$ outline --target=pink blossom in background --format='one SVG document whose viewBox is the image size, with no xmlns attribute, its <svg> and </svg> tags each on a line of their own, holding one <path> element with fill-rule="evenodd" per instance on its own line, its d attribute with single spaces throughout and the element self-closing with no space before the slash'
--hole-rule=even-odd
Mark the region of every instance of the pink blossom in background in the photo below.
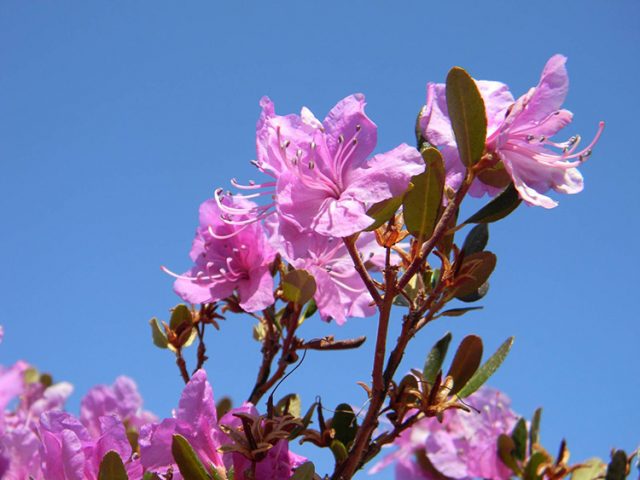
<svg viewBox="0 0 640 480">
<path fill-rule="evenodd" d="M 273 303 L 273 281 L 269 268 L 275 256 L 275 252 L 268 242 L 261 223 L 254 220 L 250 212 L 235 216 L 232 224 L 222 218 L 229 215 L 225 210 L 248 211 L 255 207 L 254 203 L 235 197 L 226 197 L 221 200 L 207 200 L 200 207 L 200 226 L 197 228 L 190 255 L 195 264 L 189 271 L 182 275 L 171 274 L 177 277 L 174 286 L 175 291 L 183 300 L 195 304 L 214 302 L 230 296 L 237 291 L 241 307 L 246 311 L 252 312 L 261 310 Z"/>
<path fill-rule="evenodd" d="M 132 430 L 138 431 L 144 424 L 153 422 L 157 420 L 155 416 L 149 412 L 142 410 L 142 399 L 133 380 L 124 376 L 119 376 L 112 386 L 99 385 L 90 389 L 81 401 L 80 412 L 80 419 L 91 434 L 96 435 L 101 431 L 101 418 L 107 416 L 115 418 Z"/>
<path fill-rule="evenodd" d="M 510 400 L 503 393 L 487 387 L 483 387 L 465 401 L 480 412 L 465 412 L 461 410 L 446 410 L 442 424 L 436 418 L 425 418 L 401 435 L 394 444 L 398 449 L 390 454 L 371 469 L 370 473 L 376 473 L 389 464 L 396 463 L 396 478 L 400 480 L 413 479 L 438 480 L 433 475 L 421 469 L 413 457 L 416 452 L 423 450 L 435 468 L 447 477 L 458 480 L 470 480 L 476 478 L 483 478 L 493 480 L 506 480 L 510 478 L 511 470 L 503 464 L 498 455 L 497 441 L 500 434 L 510 434 L 519 418 L 510 408 Z"/>
<path fill-rule="evenodd" d="M 310 230 L 326 236 L 345 237 L 362 230 L 374 221 L 365 213 L 372 204 L 403 193 L 407 188 L 411 177 L 424 171 L 424 162 L 415 148 L 402 144 L 391 151 L 368 158 L 377 143 L 377 128 L 364 112 L 365 100 L 361 93 L 344 98 L 332 109 L 323 122 L 318 121 L 306 107 L 300 115 L 277 116 L 272 103 L 267 97 L 261 101 L 263 111 L 257 126 L 257 165 L 260 170 L 272 176 L 274 181 L 259 185 L 252 184 L 244 186 L 234 183 L 236 187 L 251 190 L 266 186 L 269 190 L 259 195 L 271 194 L 275 201 L 259 210 L 259 215 L 264 215 L 274 205 L 279 215 L 293 223 L 302 231 Z"/>
<path fill-rule="evenodd" d="M 579 137 L 573 137 L 566 142 L 556 143 L 548 139 L 572 121 L 572 113 L 561 108 L 568 91 L 568 78 L 565 66 L 566 58 L 561 55 L 553 55 L 545 65 L 538 85 L 515 101 L 505 85 L 498 82 L 476 81 L 477 85 L 484 100 L 487 114 L 487 134 L 486 151 L 494 157 L 497 166 L 499 161 L 513 182 L 521 197 L 526 203 L 552 209 L 558 203 L 543 194 L 550 190 L 570 194 L 581 192 L 583 186 L 583 177 L 577 168 L 590 154 L 604 127 L 602 121 L 594 140 L 585 148 L 578 151 Z M 457 189 L 464 175 L 464 168 L 455 149 L 455 141 L 447 110 L 444 84 L 429 84 L 427 103 L 420 125 L 427 140 L 442 150 L 446 163 L 448 184 Z M 498 193 L 503 186 L 492 186 L 477 179 L 470 190 L 471 195 L 480 196 L 486 193 L 492 196 Z"/>
</svg>

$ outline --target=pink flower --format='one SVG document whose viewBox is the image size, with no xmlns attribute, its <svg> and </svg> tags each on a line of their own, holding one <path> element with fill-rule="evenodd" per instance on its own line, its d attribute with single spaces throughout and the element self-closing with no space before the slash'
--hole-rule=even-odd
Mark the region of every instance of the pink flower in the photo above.
<svg viewBox="0 0 640 480">
<path fill-rule="evenodd" d="M 359 275 L 356 271 L 342 239 L 320 235 L 313 232 L 302 233 L 292 224 L 284 220 L 277 225 L 277 233 L 272 237 L 272 241 L 279 246 L 278 250 L 289 263 L 297 269 L 304 270 L 314 277 L 316 284 L 315 301 L 322 319 L 326 321 L 333 319 L 340 325 L 345 324 L 347 317 L 365 317 L 373 315 L 376 310 L 372 298 Z M 384 262 L 384 251 L 377 245 L 373 233 L 363 232 L 356 243 L 368 266 L 374 270 L 379 270 Z"/>
<path fill-rule="evenodd" d="M 121 458 L 127 469 L 130 478 L 141 478 L 142 470 L 139 460 L 131 460 L 132 452 L 131 446 L 127 438 L 124 426 L 117 418 L 108 416 L 100 417 L 100 430 L 96 436 L 92 436 L 80 421 L 67 413 L 59 411 L 50 411 L 43 414 L 40 420 L 39 434 L 41 439 L 40 452 L 43 464 L 44 477 L 48 480 L 97 480 L 101 461 L 109 451 L 115 451 Z"/>
<path fill-rule="evenodd" d="M 243 199 L 226 198 L 222 201 L 207 200 L 200 206 L 200 225 L 196 232 L 190 255 L 195 264 L 191 270 L 182 275 L 176 275 L 164 270 L 177 277 L 174 286 L 176 293 L 186 301 L 194 304 L 215 302 L 230 296 L 237 290 L 241 307 L 246 311 L 250 312 L 262 310 L 273 303 L 273 281 L 269 268 L 275 256 L 275 252 L 268 243 L 261 224 L 254 221 L 249 211 L 257 206 Z M 227 211 L 246 212 L 231 219 Z"/>
<path fill-rule="evenodd" d="M 568 90 L 568 78 L 565 66 L 566 58 L 556 54 L 548 60 L 538 84 L 514 102 L 513 98 L 506 85 L 498 82 L 476 81 L 485 103 L 487 118 L 486 160 L 492 161 L 495 170 L 491 178 L 486 174 L 475 181 L 470 190 L 470 195 L 479 196 L 484 194 L 495 195 L 505 186 L 504 180 L 511 179 L 523 200 L 531 205 L 553 208 L 558 204 L 543 194 L 552 189 L 561 193 L 579 193 L 583 187 L 583 178 L 577 168 L 590 154 L 604 127 L 602 121 L 594 140 L 585 148 L 578 152 L 579 136 L 558 144 L 548 139 L 572 121 L 572 113 L 561 108 Z M 457 152 L 446 105 L 445 88 L 444 84 L 428 84 L 427 105 L 420 122 L 425 137 L 442 151 L 446 163 L 448 184 L 455 189 L 459 187 L 465 171 Z M 504 167 L 504 175 L 499 171 Z M 550 148 L 561 150 L 556 152 Z"/>
<path fill-rule="evenodd" d="M 212 389 L 204 370 L 198 370 L 192 377 L 183 392 L 173 418 L 165 419 L 161 422 L 144 426 L 141 430 L 139 442 L 142 466 L 157 473 L 161 473 L 172 467 L 176 472 L 177 470 L 171 451 L 172 440 L 174 434 L 179 434 L 186 438 L 197 454 L 202 462 L 209 466 L 219 467 L 223 466 L 222 457 L 218 450 L 222 433 L 218 430 L 216 412 Z"/>
<path fill-rule="evenodd" d="M 402 193 L 407 189 L 411 177 L 424 171 L 424 163 L 417 149 L 403 144 L 390 151 L 367 159 L 374 149 L 377 139 L 377 128 L 364 112 L 364 95 L 356 94 L 343 99 L 331 111 L 322 123 L 306 108 L 300 115 L 276 116 L 271 100 L 266 98 L 261 101 L 263 111 L 257 126 L 257 168 L 275 178 L 274 181 L 259 185 L 242 186 L 232 182 L 237 188 L 252 189 L 264 187 L 271 189 L 258 195 L 273 194 L 276 201 L 255 211 L 258 219 L 265 217 L 274 205 L 278 214 L 294 224 L 301 230 L 311 230 L 326 236 L 345 237 L 362 230 L 373 222 L 366 212 L 372 204 Z M 240 213 L 228 209 L 228 214 Z"/>
<path fill-rule="evenodd" d="M 423 450 L 435 468 L 447 477 L 462 480 L 481 478 L 496 480 L 509 480 L 511 471 L 503 464 L 498 455 L 497 440 L 500 434 L 510 434 L 518 419 L 510 409 L 510 401 L 505 395 L 496 390 L 484 387 L 468 398 L 468 403 L 477 409 L 481 413 L 458 410 L 448 410 L 444 415 L 444 421 L 440 423 L 434 418 L 425 418 L 401 435 L 394 444 L 399 448 L 372 468 L 371 473 L 375 473 L 392 462 L 396 462 L 396 478 L 404 480 L 409 478 L 434 480 L 438 478 L 420 468 L 413 459 L 414 453 Z"/>
<path fill-rule="evenodd" d="M 156 421 L 156 417 L 149 412 L 142 410 L 142 399 L 133 380 L 124 376 L 117 378 L 112 386 L 99 385 L 92 388 L 81 401 L 80 412 L 80 420 L 92 435 L 97 435 L 101 428 L 101 417 L 110 416 L 116 418 L 128 427 L 138 431 L 142 425 Z"/>
</svg>

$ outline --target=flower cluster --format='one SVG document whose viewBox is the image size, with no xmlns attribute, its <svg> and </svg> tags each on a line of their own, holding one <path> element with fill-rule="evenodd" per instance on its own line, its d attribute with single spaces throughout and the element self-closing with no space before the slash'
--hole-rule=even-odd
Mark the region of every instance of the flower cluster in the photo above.
<svg viewBox="0 0 640 480">
<path fill-rule="evenodd" d="M 446 411 L 440 421 L 435 418 L 424 418 L 410 429 L 405 431 L 395 442 L 396 450 L 370 470 L 374 473 L 395 462 L 396 478 L 403 480 L 436 480 L 444 477 L 459 480 L 471 480 L 475 478 L 483 478 L 495 480 L 508 480 L 513 474 L 498 456 L 498 437 L 503 434 L 510 434 L 518 419 L 517 415 L 510 410 L 510 400 L 501 392 L 484 387 L 467 399 L 468 404 L 476 410 L 469 412 L 457 409 Z"/>
<path fill-rule="evenodd" d="M 212 390 L 204 370 L 197 371 L 183 391 L 179 404 L 172 417 L 159 422 L 155 416 L 142 409 L 142 399 L 134 382 L 126 377 L 118 377 L 112 386 L 100 385 L 92 388 L 81 401 L 79 417 L 64 411 L 64 404 L 74 388 L 67 382 L 52 384 L 49 376 L 40 374 L 26 363 L 21 361 L 8 368 L 0 366 L 0 478 L 7 480 L 94 480 L 98 478 L 102 461 L 108 452 L 115 452 L 120 458 L 130 480 L 141 480 L 145 472 L 154 473 L 156 479 L 170 478 L 178 480 L 182 477 L 172 453 L 172 436 L 178 434 L 186 439 L 204 464 L 219 471 L 222 476 L 233 468 L 237 480 L 252 478 L 289 479 L 294 469 L 304 463 L 305 459 L 289 451 L 287 437 L 276 432 L 263 440 L 260 458 L 250 458 L 252 452 L 240 449 L 243 426 L 239 419 L 247 415 L 262 423 L 267 422 L 252 405 L 247 403 L 228 412 L 218 421 Z"/>
<path fill-rule="evenodd" d="M 361 243 L 372 246 L 368 253 L 380 262 L 369 262 L 366 267 L 375 270 L 381 266 L 384 250 L 376 247 L 373 233 L 362 232 L 374 223 L 368 210 L 380 202 L 402 196 L 410 186 L 411 179 L 424 171 L 425 163 L 417 149 L 403 144 L 387 152 L 372 156 L 377 140 L 377 127 L 364 112 L 365 100 L 361 93 L 342 99 L 321 122 L 305 106 L 299 115 L 277 115 L 272 101 L 266 97 L 261 100 L 262 111 L 257 124 L 256 139 L 257 158 L 252 163 L 270 180 L 245 184 L 232 180 L 233 187 L 245 193 L 239 195 L 217 189 L 213 198 L 204 202 L 200 209 L 200 221 L 191 251 L 194 266 L 176 279 L 174 287 L 181 299 L 196 304 L 220 301 L 237 294 L 235 303 L 246 312 L 259 312 L 275 302 L 271 267 L 275 258 L 286 260 L 293 268 L 306 270 L 316 279 L 317 287 L 314 298 L 322 318 L 343 323 L 349 317 L 369 316 L 374 312 L 373 301 L 362 280 L 353 270 L 342 239 L 358 234 Z M 544 193 L 551 189 L 564 193 L 577 193 L 583 188 L 582 176 L 577 168 L 589 155 L 602 130 L 602 123 L 595 138 L 588 147 L 578 151 L 579 136 L 558 144 L 549 139 L 572 120 L 572 113 L 560 108 L 569 89 L 564 57 L 556 54 L 547 63 L 537 86 L 516 100 L 505 84 L 493 81 L 475 81 L 484 101 L 487 120 L 487 135 L 482 164 L 470 188 L 472 196 L 497 195 L 512 182 L 521 198 L 529 204 L 550 208 L 557 204 Z M 458 190 L 465 176 L 466 168 L 460 160 L 448 110 L 445 85 L 428 83 L 426 105 L 422 108 L 419 123 L 422 137 L 439 149 L 445 160 L 446 182 L 450 189 Z"/>
</svg>

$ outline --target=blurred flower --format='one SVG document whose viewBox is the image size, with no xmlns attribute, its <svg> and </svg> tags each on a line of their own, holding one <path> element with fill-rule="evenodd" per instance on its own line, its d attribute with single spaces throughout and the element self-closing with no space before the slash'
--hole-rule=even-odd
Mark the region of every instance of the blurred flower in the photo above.
<svg viewBox="0 0 640 480">
<path fill-rule="evenodd" d="M 470 190 L 471 195 L 480 196 L 486 193 L 493 196 L 506 186 L 509 180 L 513 182 L 522 199 L 531 205 L 553 208 L 558 203 L 543 194 L 551 189 L 561 193 L 579 193 L 583 187 L 583 177 L 576 168 L 589 156 L 604 127 L 602 121 L 594 139 L 585 149 L 576 150 L 581 138 L 577 136 L 559 144 L 548 139 L 572 121 L 572 113 L 561 108 L 568 91 L 568 78 L 565 66 L 566 58 L 561 55 L 554 55 L 546 64 L 538 84 L 514 102 L 513 98 L 506 85 L 498 82 L 476 81 L 478 88 L 484 100 L 487 116 L 487 132 L 486 153 L 482 160 L 488 167 L 473 184 Z M 431 143 L 441 149 L 446 162 L 447 183 L 456 190 L 464 177 L 465 169 L 459 158 L 448 114 L 444 84 L 429 84 L 426 107 L 420 121 L 424 136 Z"/>
<path fill-rule="evenodd" d="M 100 385 L 91 388 L 82 400 L 80 408 L 80 420 L 92 435 L 96 435 L 101 429 L 100 418 L 106 416 L 115 417 L 129 429 L 137 431 L 142 425 L 156 421 L 156 417 L 149 412 L 142 410 L 142 399 L 133 380 L 124 376 L 117 378 L 112 386 Z"/>
<path fill-rule="evenodd" d="M 375 473 L 391 463 L 396 462 L 396 478 L 404 480 L 409 479 L 420 479 L 435 480 L 441 478 L 437 473 L 459 480 L 470 480 L 474 478 L 483 478 L 493 480 L 509 479 L 511 471 L 502 463 L 498 455 L 497 441 L 500 434 L 510 434 L 518 419 L 514 412 L 510 411 L 510 401 L 505 395 L 498 391 L 485 387 L 466 399 L 467 403 L 477 409 L 480 413 L 473 411 L 451 410 L 445 411 L 443 422 L 438 422 L 436 418 L 425 418 L 406 431 L 396 440 L 395 446 L 399 448 L 372 468 L 371 473 Z M 437 472 L 424 467 L 424 457 Z"/>
<path fill-rule="evenodd" d="M 275 252 L 268 243 L 261 224 L 255 221 L 251 214 L 246 212 L 255 206 L 252 202 L 234 197 L 226 197 L 221 200 L 207 200 L 200 206 L 200 225 L 196 231 L 190 255 L 195 264 L 188 272 L 182 275 L 177 275 L 165 269 L 165 271 L 176 277 L 174 288 L 177 294 L 186 301 L 194 304 L 209 303 L 223 299 L 232 295 L 234 291 L 238 292 L 241 307 L 246 311 L 252 312 L 261 310 L 273 303 L 273 281 L 269 268 L 275 256 Z M 230 219 L 227 210 L 243 211 L 243 214 Z"/>
<path fill-rule="evenodd" d="M 138 479 L 142 477 L 142 467 L 137 459 L 131 459 L 132 451 L 123 423 L 113 416 L 100 417 L 100 429 L 95 436 L 90 434 L 83 424 L 76 418 L 65 412 L 57 411 L 48 411 L 41 416 L 39 429 L 40 447 L 44 477 L 48 480 L 76 480 L 97 479 L 102 459 L 110 451 L 114 451 L 118 454 L 125 465 L 129 478 Z"/>
</svg>

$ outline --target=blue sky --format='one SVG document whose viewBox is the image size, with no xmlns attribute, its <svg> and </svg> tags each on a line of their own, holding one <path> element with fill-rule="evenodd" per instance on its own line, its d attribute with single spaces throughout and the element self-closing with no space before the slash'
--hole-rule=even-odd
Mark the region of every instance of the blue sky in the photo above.
<svg viewBox="0 0 640 480">
<path fill-rule="evenodd" d="M 0 349 L 0 364 L 23 358 L 77 386 L 71 409 L 93 383 L 111 383 L 119 373 L 135 377 L 150 409 L 165 416 L 176 403 L 182 385 L 169 355 L 152 347 L 147 322 L 151 316 L 167 317 L 168 309 L 178 301 L 159 265 L 185 270 L 199 204 L 232 177 L 257 178 L 248 161 L 255 157 L 255 126 L 260 96 L 269 94 L 280 113 L 297 112 L 305 104 L 321 118 L 341 97 L 362 91 L 368 99 L 367 113 L 379 126 L 378 152 L 412 140 L 413 120 L 424 99 L 426 81 L 443 81 L 450 66 L 461 65 L 477 78 L 505 81 L 517 97 L 536 84 L 545 61 L 554 53 L 567 54 L 571 86 L 566 105 L 576 116 L 566 133 L 592 137 L 601 118 L 608 126 L 591 159 L 584 166 L 585 192 L 562 199 L 554 211 L 523 207 L 491 230 L 490 247 L 500 258 L 482 311 L 435 323 L 419 335 L 403 362 L 403 370 L 422 365 L 428 347 L 448 329 L 460 340 L 467 332 L 481 334 L 490 352 L 511 334 L 517 337 L 511 356 L 491 383 L 511 395 L 515 410 L 526 415 L 543 405 L 543 442 L 553 451 L 565 436 L 575 459 L 607 455 L 611 446 L 634 448 L 640 439 L 637 290 L 638 182 L 640 167 L 634 148 L 638 130 L 640 55 L 640 3 L 635 1 L 481 2 L 241 2 L 34 2 L 11 0 L 0 3 L 0 213 L 0 293 L 5 340 Z M 281 387 L 281 392 L 300 391 L 307 406 L 320 393 L 327 406 L 364 401 L 356 380 L 367 380 L 373 343 L 374 319 L 355 319 L 342 328 L 318 320 L 304 324 L 307 337 L 331 334 L 341 337 L 368 335 L 371 340 L 357 352 L 309 355 L 301 368 Z M 210 336 L 208 370 L 217 396 L 232 395 L 238 402 L 248 395 L 259 359 L 259 346 L 250 339 L 252 321 L 236 316 L 223 323 L 221 332 Z M 322 453 L 319 461 L 327 470 L 329 457 Z"/>
</svg>

